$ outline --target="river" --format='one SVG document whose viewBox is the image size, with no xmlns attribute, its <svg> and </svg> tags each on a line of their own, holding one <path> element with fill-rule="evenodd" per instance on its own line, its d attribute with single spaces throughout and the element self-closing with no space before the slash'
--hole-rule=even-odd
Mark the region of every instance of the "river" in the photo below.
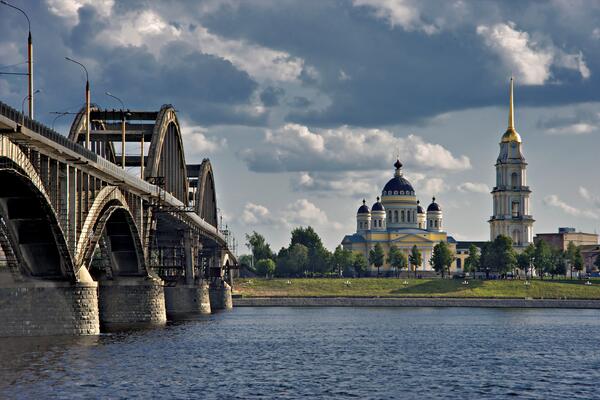
<svg viewBox="0 0 600 400">
<path fill-rule="evenodd" d="M 173 324 L 161 329 L 102 335 L 98 337 L 71 339 L 58 338 L 0 339 L 0 398 L 28 399 L 33 398 L 129 398 L 278 399 L 393 399 L 397 398 L 492 399 L 513 397 L 537 399 L 570 398 L 599 398 L 600 356 L 600 310 L 441 308 L 238 308 L 196 320 Z"/>
</svg>

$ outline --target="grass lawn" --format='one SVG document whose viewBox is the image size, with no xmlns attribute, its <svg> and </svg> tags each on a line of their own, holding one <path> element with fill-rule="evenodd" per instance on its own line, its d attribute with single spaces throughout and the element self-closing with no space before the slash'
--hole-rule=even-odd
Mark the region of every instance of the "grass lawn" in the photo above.
<svg viewBox="0 0 600 400">
<path fill-rule="evenodd" d="M 542 298 L 555 299 L 559 298 L 576 299 L 600 299 L 600 280 L 592 281 L 593 285 L 584 285 L 585 281 L 575 280 L 536 280 L 530 281 L 530 285 L 526 286 L 523 280 L 494 280 L 487 281 L 473 280 L 467 285 L 462 285 L 462 280 L 438 279 L 403 279 L 389 278 L 331 279 L 285 279 L 241 278 L 234 281 L 234 294 L 239 294 L 245 297 L 455 297 L 508 298 Z"/>
</svg>

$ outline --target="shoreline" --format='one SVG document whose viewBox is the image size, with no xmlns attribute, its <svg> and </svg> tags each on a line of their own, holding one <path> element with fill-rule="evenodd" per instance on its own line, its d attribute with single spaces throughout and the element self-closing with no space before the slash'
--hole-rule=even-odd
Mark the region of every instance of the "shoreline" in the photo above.
<svg viewBox="0 0 600 400">
<path fill-rule="evenodd" d="M 462 298 L 440 297 L 233 297 L 233 307 L 468 307 L 491 308 L 555 308 L 588 309 L 600 309 L 600 299 L 542 299 L 510 298 Z"/>
</svg>

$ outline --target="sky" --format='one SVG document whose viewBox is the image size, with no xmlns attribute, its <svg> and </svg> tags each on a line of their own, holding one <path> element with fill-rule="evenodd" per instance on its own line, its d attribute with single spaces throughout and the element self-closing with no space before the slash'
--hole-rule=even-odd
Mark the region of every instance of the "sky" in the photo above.
<svg viewBox="0 0 600 400">
<path fill-rule="evenodd" d="M 600 189 L 598 175 L 600 140 L 600 2 L 583 0 L 526 1 L 398 0 L 213 0 L 199 1 L 85 0 L 11 0 L 31 16 L 35 58 L 36 118 L 66 134 L 71 122 L 68 116 L 58 118 L 51 112 L 76 111 L 84 104 L 84 75 L 78 67 L 65 61 L 65 55 L 79 60 L 89 68 L 93 104 L 112 109 L 120 106 L 104 94 L 107 90 L 124 100 L 127 108 L 157 110 L 163 104 L 174 104 L 179 114 L 188 164 L 209 157 L 214 167 L 218 206 L 224 222 L 237 236 L 239 253 L 246 252 L 244 235 L 255 230 L 265 236 L 275 250 L 289 244 L 291 228 L 312 225 L 331 250 L 356 229 L 355 214 L 364 197 L 370 206 L 393 175 L 393 162 L 399 156 L 421 202 L 426 206 L 434 195 L 443 209 L 445 230 L 458 240 L 488 240 L 494 180 L 500 137 L 507 127 L 509 77 L 515 76 L 515 126 L 523 139 L 535 232 L 553 232 L 564 225 L 592 233 L 600 229 Z M 27 30 L 23 14 L 0 5 L 0 71 L 23 72 L 25 67 Z M 0 74 L 0 100 L 20 110 L 26 91 L 26 79 Z"/>
</svg>

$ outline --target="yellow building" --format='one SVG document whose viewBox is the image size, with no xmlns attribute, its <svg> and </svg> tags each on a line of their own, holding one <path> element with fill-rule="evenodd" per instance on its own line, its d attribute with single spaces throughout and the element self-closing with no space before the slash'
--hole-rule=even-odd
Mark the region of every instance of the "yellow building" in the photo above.
<svg viewBox="0 0 600 400">
<path fill-rule="evenodd" d="M 443 215 L 442 210 L 434 197 L 426 211 L 421 207 L 412 185 L 402 174 L 402 163 L 398 159 L 394 165 L 395 169 L 394 177 L 388 181 L 377 200 L 369 210 L 365 200 L 356 213 L 357 225 L 356 233 L 345 236 L 342 242 L 342 247 L 363 254 L 368 261 L 368 252 L 379 242 L 385 251 L 385 263 L 379 271 L 384 275 L 388 275 L 392 271 L 387 262 L 387 255 L 391 246 L 396 246 L 408 256 L 415 244 L 422 254 L 422 263 L 417 269 L 417 274 L 428 275 L 434 273 L 429 262 L 434 246 L 438 243 L 444 241 L 448 243 L 453 252 L 455 248 L 455 241 L 443 230 Z M 370 274 L 377 274 L 377 269 L 370 264 L 369 269 Z M 455 262 L 450 271 L 457 269 Z"/>
</svg>

